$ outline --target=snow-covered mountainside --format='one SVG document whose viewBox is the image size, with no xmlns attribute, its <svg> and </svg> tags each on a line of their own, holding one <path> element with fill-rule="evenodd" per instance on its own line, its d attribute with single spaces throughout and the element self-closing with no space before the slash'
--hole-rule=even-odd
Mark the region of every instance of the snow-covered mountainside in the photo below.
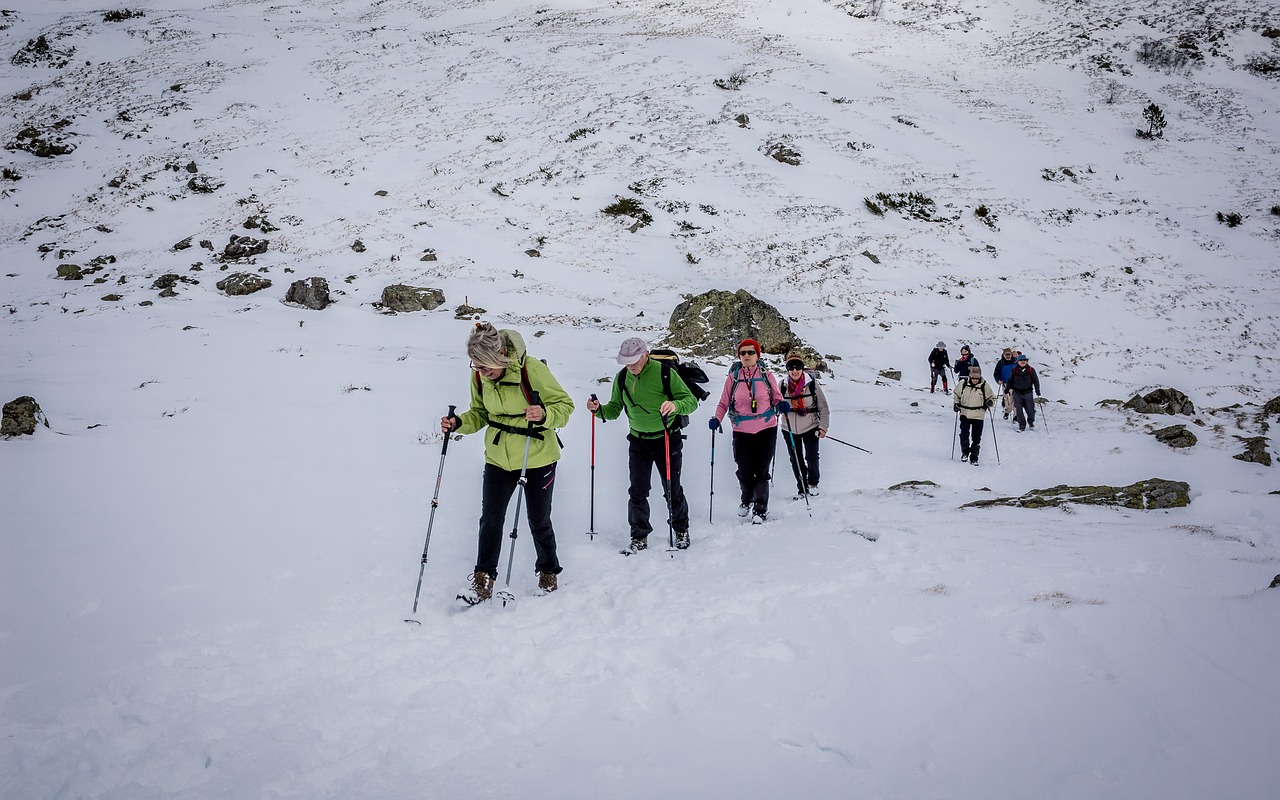
<svg viewBox="0 0 1280 800">
<path fill-rule="evenodd" d="M 812 790 L 881 798 L 1260 797 L 1276 786 L 1280 589 L 1275 468 L 1237 459 L 1250 439 L 1274 455 L 1264 404 L 1276 396 L 1280 223 L 1280 17 L 1259 3 L 768 0 L 149 2 L 109 9 L 81 0 L 23 0 L 0 12 L 0 401 L 36 397 L 50 426 L 0 443 L 0 796 L 18 798 L 776 796 Z M 740 525 L 729 437 L 712 438 L 700 408 L 684 450 L 694 546 L 673 558 L 659 548 L 625 560 L 626 426 L 592 422 L 581 405 L 619 369 L 612 356 L 628 335 L 658 340 L 683 296 L 742 288 L 779 309 L 828 362 L 833 434 L 872 452 L 824 443 L 822 496 L 795 502 L 781 449 L 769 524 Z M 578 403 L 560 464 L 554 517 L 565 567 L 558 593 L 538 598 L 527 529 L 515 540 L 514 607 L 456 610 L 452 597 L 474 564 L 482 443 L 465 436 L 440 461 L 439 415 L 467 398 L 466 304 L 525 338 Z M 1050 401 L 1026 434 L 994 417 L 977 468 L 953 460 L 950 397 L 928 394 L 926 356 L 936 341 L 970 344 L 986 369 L 1006 345 L 1029 352 Z M 1124 485 L 1155 477 L 1190 483 L 1191 505 L 1171 510 L 964 508 L 965 503 L 1060 485 Z M 1196 414 L 1152 418 L 1106 404 L 1161 386 L 1187 393 Z M 386 314 L 381 293 L 393 283 L 439 289 L 447 300 L 434 311 Z M 437 471 L 444 464 L 417 626 L 407 625 Z M 291 283 L 323 277 L 337 302 L 318 312 L 284 301 Z M 1184 423 L 1199 443 L 1176 451 L 1148 434 Z M 239 272 L 272 285 L 232 297 L 217 284 Z M 716 390 L 731 354 L 706 365 Z"/>
</svg>

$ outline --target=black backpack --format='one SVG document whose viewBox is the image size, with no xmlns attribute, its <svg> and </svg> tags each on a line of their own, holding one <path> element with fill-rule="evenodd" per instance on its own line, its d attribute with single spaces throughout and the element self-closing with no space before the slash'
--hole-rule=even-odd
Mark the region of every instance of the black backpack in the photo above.
<svg viewBox="0 0 1280 800">
<path fill-rule="evenodd" d="M 679 355 L 671 349 L 662 348 L 650 351 L 649 356 L 658 362 L 661 368 L 662 389 L 666 398 L 675 401 L 671 386 L 671 370 L 675 370 L 699 403 L 711 395 L 701 384 L 708 383 L 709 379 L 704 370 L 694 362 L 681 361 Z M 630 400 L 630 394 L 626 387 L 625 378 L 626 368 L 622 368 L 616 378 L 628 400 Z M 677 415 L 673 423 L 673 428 L 682 429 L 690 423 L 687 415 Z"/>
</svg>

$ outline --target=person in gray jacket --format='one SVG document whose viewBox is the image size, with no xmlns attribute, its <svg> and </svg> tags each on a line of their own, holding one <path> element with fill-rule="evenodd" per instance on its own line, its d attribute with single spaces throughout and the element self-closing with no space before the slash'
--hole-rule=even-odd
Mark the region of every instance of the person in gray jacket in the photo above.
<svg viewBox="0 0 1280 800">
<path fill-rule="evenodd" d="M 783 396 L 790 404 L 791 410 L 782 416 L 780 423 L 787 446 L 794 475 L 797 481 L 797 500 L 807 492 L 811 496 L 817 496 L 820 477 L 819 462 L 819 440 L 826 437 L 829 426 L 830 412 L 824 393 L 813 372 L 806 369 L 802 354 L 792 352 L 786 357 L 787 374 L 781 385 Z"/>
<path fill-rule="evenodd" d="M 953 411 L 959 414 L 959 434 L 962 461 L 968 459 L 972 465 L 978 465 L 981 439 L 986 411 L 994 405 L 997 394 L 983 378 L 979 368 L 971 366 L 967 378 L 958 385 L 953 397 Z"/>
</svg>

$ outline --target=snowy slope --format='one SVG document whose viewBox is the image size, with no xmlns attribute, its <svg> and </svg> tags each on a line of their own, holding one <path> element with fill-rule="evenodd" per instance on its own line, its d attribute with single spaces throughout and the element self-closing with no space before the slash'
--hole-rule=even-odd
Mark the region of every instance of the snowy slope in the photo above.
<svg viewBox="0 0 1280 800">
<path fill-rule="evenodd" d="M 1243 3 L 890 3 L 824 2 L 256 2 L 132 4 L 143 15 L 109 23 L 98 5 L 20 2 L 0 19 L 0 135 L 56 123 L 75 152 L 50 159 L 5 149 L 0 224 L 0 401 L 34 395 L 52 427 L 0 444 L 0 796 L 17 798 L 774 796 L 810 791 L 883 798 L 1260 797 L 1276 786 L 1280 592 L 1265 589 L 1280 567 L 1273 469 L 1234 459 L 1246 437 L 1268 434 L 1258 406 L 1276 395 L 1280 140 L 1275 77 L 1245 67 L 1277 56 L 1265 8 Z M 625 560 L 625 426 L 596 423 L 594 538 L 590 536 L 592 423 L 580 406 L 618 368 L 611 356 L 626 335 L 658 338 L 683 294 L 740 287 L 777 306 L 832 365 L 833 434 L 873 452 L 823 445 L 823 497 L 794 503 L 783 453 L 768 525 L 740 525 L 728 438 L 712 452 L 700 410 L 685 449 L 694 547 L 673 559 L 659 549 Z M 538 598 L 527 529 L 515 542 L 514 607 L 456 610 L 452 599 L 474 562 L 482 442 L 469 436 L 449 447 L 417 620 L 407 625 L 440 455 L 436 418 L 466 397 L 464 300 L 522 333 L 580 405 L 564 437 L 555 515 L 564 571 L 560 592 Z M 1033 433 L 995 424 L 978 469 L 952 460 L 949 400 L 923 392 L 929 348 L 969 341 L 986 367 L 1006 344 L 1031 352 L 1051 402 Z M 1125 484 L 1152 476 L 1190 482 L 1193 504 L 1174 511 L 963 509 L 962 503 L 1061 484 Z M 1188 392 L 1198 418 L 1148 419 L 1095 405 L 1158 385 Z M 449 300 L 433 313 L 386 315 L 373 306 L 388 283 L 438 286 Z M 869 212 L 863 198 L 910 191 L 935 200 L 934 221 Z M 324 276 L 338 302 L 320 313 L 282 303 L 289 282 Z M 269 251 L 223 272 L 202 239 L 220 252 L 232 235 L 269 239 Z M 655 219 L 639 231 L 600 212 L 618 197 L 636 197 Z M 272 288 L 232 299 L 214 287 L 230 271 L 262 273 Z M 1203 57 L 1164 71 L 1137 59 L 1146 41 Z M 1201 443 L 1175 452 L 1146 433 L 1180 421 Z M 41 34 L 66 66 L 7 60 Z M 1133 136 L 1154 101 L 1170 122 L 1161 140 Z M 82 281 L 55 280 L 58 265 L 115 257 Z M 152 281 L 169 272 L 194 280 L 161 299 Z M 801 153 L 798 167 L 768 157 L 776 143 Z M 187 188 L 196 174 L 223 186 L 208 195 Z M 255 214 L 280 229 L 267 234 L 242 227 Z"/>
</svg>

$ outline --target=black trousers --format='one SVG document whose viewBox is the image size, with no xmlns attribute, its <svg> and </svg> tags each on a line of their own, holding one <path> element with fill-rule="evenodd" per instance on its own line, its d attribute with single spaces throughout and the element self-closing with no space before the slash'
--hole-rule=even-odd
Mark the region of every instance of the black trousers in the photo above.
<svg viewBox="0 0 1280 800">
<path fill-rule="evenodd" d="M 778 428 L 774 426 L 754 433 L 733 432 L 733 451 L 741 493 L 741 504 L 752 506 L 755 512 L 763 515 L 768 509 L 771 469 L 777 442 Z"/>
<path fill-rule="evenodd" d="M 1015 390 L 1011 392 L 1014 406 L 1015 418 L 1020 427 L 1025 427 L 1027 422 L 1034 423 L 1036 416 L 1036 410 L 1034 401 L 1035 397 L 1033 391 L 1020 392 Z"/>
<path fill-rule="evenodd" d="M 672 433 L 669 437 L 643 438 L 628 434 L 629 446 L 628 455 L 630 480 L 628 506 L 628 520 L 631 538 L 644 539 L 654 530 L 650 520 L 649 498 L 653 469 L 657 469 L 665 503 L 669 501 L 669 523 L 676 533 L 687 532 L 689 527 L 689 507 L 680 480 L 682 464 L 683 436 Z M 671 478 L 669 487 L 666 476 L 667 468 L 667 442 L 669 442 Z"/>
<path fill-rule="evenodd" d="M 521 470 L 505 470 L 486 462 L 483 475 L 482 494 L 482 511 L 479 526 L 478 556 L 475 570 L 497 577 L 506 511 L 512 496 L 518 485 Z M 558 574 L 562 569 L 558 561 L 555 536 L 551 521 L 551 515 L 556 463 L 527 470 L 524 503 L 536 557 L 535 568 L 538 572 Z"/>
<path fill-rule="evenodd" d="M 960 417 L 959 434 L 962 457 L 971 456 L 976 459 L 979 454 L 985 419 L 972 420 L 961 413 Z"/>
<path fill-rule="evenodd" d="M 946 368 L 931 367 L 931 378 L 930 387 L 931 389 L 935 388 L 938 378 L 941 378 L 945 390 L 948 385 L 948 378 Z"/>
<path fill-rule="evenodd" d="M 793 473 L 797 480 L 797 489 L 802 491 L 806 488 L 817 487 L 820 478 L 819 463 L 819 444 L 818 429 L 815 428 L 805 433 L 797 435 L 783 431 L 779 432 L 786 442 Z"/>
</svg>

